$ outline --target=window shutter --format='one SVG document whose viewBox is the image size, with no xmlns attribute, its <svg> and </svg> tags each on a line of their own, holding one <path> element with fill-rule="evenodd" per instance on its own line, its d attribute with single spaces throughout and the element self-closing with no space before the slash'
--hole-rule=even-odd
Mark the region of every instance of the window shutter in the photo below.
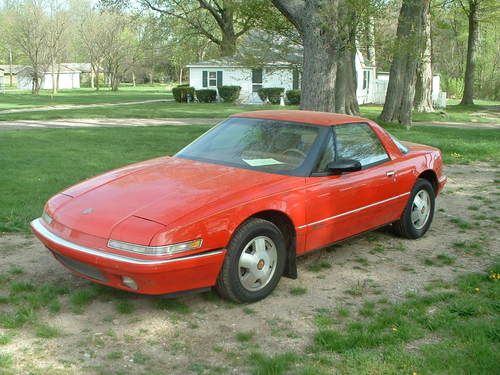
<svg viewBox="0 0 500 375">
<path fill-rule="evenodd" d="M 293 86 L 292 86 L 294 90 L 298 90 L 299 88 L 299 73 L 298 69 L 293 69 Z"/>
<path fill-rule="evenodd" d="M 202 86 L 204 87 L 208 87 L 208 72 L 206 71 L 202 71 Z"/>
<path fill-rule="evenodd" d="M 223 71 L 217 71 L 217 87 L 221 87 L 223 84 Z"/>
</svg>

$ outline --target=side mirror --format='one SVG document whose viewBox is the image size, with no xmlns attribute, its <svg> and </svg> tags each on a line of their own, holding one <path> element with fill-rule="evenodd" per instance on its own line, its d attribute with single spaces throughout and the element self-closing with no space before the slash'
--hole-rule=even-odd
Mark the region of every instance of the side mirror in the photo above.
<svg viewBox="0 0 500 375">
<path fill-rule="evenodd" d="M 333 174 L 340 174 L 344 172 L 351 172 L 358 171 L 362 169 L 361 163 L 359 161 L 352 159 L 339 159 L 329 163 L 327 166 L 328 170 Z"/>
</svg>

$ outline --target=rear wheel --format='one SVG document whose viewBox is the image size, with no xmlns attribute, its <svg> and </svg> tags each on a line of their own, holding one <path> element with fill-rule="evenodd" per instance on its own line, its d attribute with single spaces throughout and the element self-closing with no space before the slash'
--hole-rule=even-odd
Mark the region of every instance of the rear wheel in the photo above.
<svg viewBox="0 0 500 375">
<path fill-rule="evenodd" d="M 239 302 L 255 302 L 264 298 L 272 292 L 278 283 L 284 270 L 286 254 L 285 242 L 282 233 L 272 222 L 255 218 L 248 221 L 238 228 L 228 246 L 225 260 L 215 288 L 218 293 L 224 298 Z"/>
<path fill-rule="evenodd" d="M 433 187 L 430 182 L 424 179 L 418 179 L 411 193 L 410 198 L 401 218 L 393 224 L 394 232 L 400 236 L 411 239 L 416 239 L 422 237 L 430 227 L 433 219 L 435 204 L 435 195 Z"/>
</svg>

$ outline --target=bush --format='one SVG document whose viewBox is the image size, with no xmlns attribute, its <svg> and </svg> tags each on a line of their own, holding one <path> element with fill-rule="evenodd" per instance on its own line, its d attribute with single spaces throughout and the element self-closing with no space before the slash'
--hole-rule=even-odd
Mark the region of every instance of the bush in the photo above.
<svg viewBox="0 0 500 375">
<path fill-rule="evenodd" d="M 239 97 L 241 89 L 241 86 L 222 86 L 218 87 L 219 96 L 223 99 L 224 102 L 231 103 L 235 102 Z"/>
<path fill-rule="evenodd" d="M 301 91 L 299 90 L 288 90 L 286 93 L 287 101 L 288 99 L 289 104 L 296 105 L 300 104 L 301 96 Z"/>
<path fill-rule="evenodd" d="M 266 98 L 273 104 L 279 104 L 281 96 L 284 92 L 284 88 L 276 87 L 272 87 L 268 88 L 262 88 L 258 90 L 258 94 L 261 100 L 265 102 Z"/>
<path fill-rule="evenodd" d="M 210 103 L 216 101 L 217 97 L 217 91 L 212 89 L 203 89 L 199 90 L 196 90 L 196 96 L 199 102 L 208 103 Z"/>
<path fill-rule="evenodd" d="M 172 88 L 172 94 L 174 98 L 177 102 L 187 102 L 188 100 L 188 94 L 191 102 L 194 98 L 195 91 L 194 87 L 190 87 L 187 83 L 183 85 L 179 85 L 176 87 Z"/>
</svg>

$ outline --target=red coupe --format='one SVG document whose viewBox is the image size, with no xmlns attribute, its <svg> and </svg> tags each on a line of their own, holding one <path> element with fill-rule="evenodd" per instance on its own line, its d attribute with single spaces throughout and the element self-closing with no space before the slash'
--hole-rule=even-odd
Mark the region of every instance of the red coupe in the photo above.
<svg viewBox="0 0 500 375">
<path fill-rule="evenodd" d="M 446 183 L 440 151 L 431 147 L 401 142 L 369 119 L 320 112 L 273 110 L 237 114 L 217 125 L 172 157 L 163 157 L 127 166 L 84 181 L 57 194 L 48 201 L 42 216 L 31 223 L 33 232 L 63 265 L 80 276 L 105 285 L 143 294 L 163 294 L 215 288 L 221 296 L 239 302 L 254 302 L 270 294 L 282 276 L 297 277 L 296 257 L 366 231 L 390 224 L 398 235 L 414 239 L 423 236 L 432 222 L 436 196 Z"/>
</svg>

